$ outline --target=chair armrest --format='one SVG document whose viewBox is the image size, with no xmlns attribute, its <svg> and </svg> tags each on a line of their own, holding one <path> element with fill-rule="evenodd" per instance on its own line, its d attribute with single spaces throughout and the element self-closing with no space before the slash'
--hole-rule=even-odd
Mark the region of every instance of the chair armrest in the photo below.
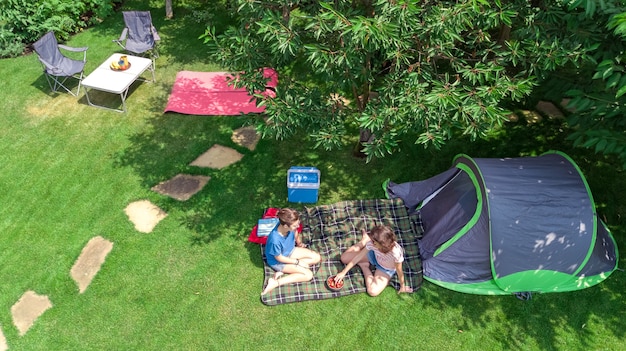
<svg viewBox="0 0 626 351">
<path fill-rule="evenodd" d="M 71 47 L 66 45 L 60 44 L 58 44 L 58 47 L 65 50 L 72 52 L 83 52 L 83 62 L 86 62 L 86 52 L 88 49 L 88 47 Z"/>
<path fill-rule="evenodd" d="M 119 42 L 118 43 L 125 40 L 127 37 L 128 32 L 128 28 L 124 28 L 121 34 L 120 35 L 119 39 L 112 40 L 115 42 Z"/>
<path fill-rule="evenodd" d="M 74 52 L 82 52 L 88 50 L 88 47 L 71 47 L 66 45 L 60 44 L 58 44 L 58 47 L 63 49 L 66 50 Z"/>
<path fill-rule="evenodd" d="M 153 35 L 154 40 L 156 41 L 160 41 L 160 37 L 156 30 L 154 26 L 152 26 L 151 29 L 151 31 Z"/>
</svg>

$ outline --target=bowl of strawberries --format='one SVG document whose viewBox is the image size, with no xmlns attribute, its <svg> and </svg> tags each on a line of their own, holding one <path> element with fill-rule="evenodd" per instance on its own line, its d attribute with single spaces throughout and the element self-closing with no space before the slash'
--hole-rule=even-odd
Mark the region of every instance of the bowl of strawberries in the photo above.
<svg viewBox="0 0 626 351">
<path fill-rule="evenodd" d="M 334 291 L 336 292 L 341 290 L 342 289 L 344 285 L 344 281 L 342 280 L 336 283 L 335 280 L 335 275 L 331 275 L 326 281 L 326 286 L 329 290 Z"/>
</svg>

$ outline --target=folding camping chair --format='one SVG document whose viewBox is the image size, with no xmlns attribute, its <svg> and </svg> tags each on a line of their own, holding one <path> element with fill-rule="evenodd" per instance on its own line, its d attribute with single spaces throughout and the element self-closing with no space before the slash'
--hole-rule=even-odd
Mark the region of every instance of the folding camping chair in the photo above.
<svg viewBox="0 0 626 351">
<path fill-rule="evenodd" d="M 53 92 L 58 92 L 57 88 L 62 88 L 74 96 L 78 96 L 83 76 L 83 72 L 86 61 L 86 52 L 89 47 L 83 47 L 77 48 L 64 45 L 58 43 L 53 31 L 50 31 L 33 44 L 33 47 L 38 56 L 38 58 L 43 67 L 43 72 L 50 87 Z M 72 59 L 62 54 L 60 48 L 72 52 L 83 52 L 83 60 Z M 76 93 L 73 93 L 71 89 L 64 84 L 68 78 L 74 78 L 78 80 L 78 87 Z"/>
<path fill-rule="evenodd" d="M 158 57 L 157 42 L 161 39 L 152 23 L 151 15 L 149 11 L 123 11 L 125 26 L 119 38 L 113 40 L 125 50 L 130 53 L 142 56 L 149 55 L 153 62 Z"/>
</svg>

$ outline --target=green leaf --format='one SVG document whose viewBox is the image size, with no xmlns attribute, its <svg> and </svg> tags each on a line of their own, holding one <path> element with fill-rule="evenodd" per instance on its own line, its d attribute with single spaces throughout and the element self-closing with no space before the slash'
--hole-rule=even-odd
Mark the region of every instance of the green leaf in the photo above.
<svg viewBox="0 0 626 351">
<path fill-rule="evenodd" d="M 584 95 L 584 92 L 582 90 L 578 89 L 570 89 L 565 92 L 565 95 L 572 97 L 580 96 Z"/>
<path fill-rule="evenodd" d="M 598 69 L 605 69 L 613 66 L 613 60 L 611 59 L 607 59 L 598 64 Z"/>
<path fill-rule="evenodd" d="M 606 79 L 607 77 L 613 73 L 613 65 L 611 65 L 602 72 L 602 79 Z"/>
<path fill-rule="evenodd" d="M 609 89 L 617 85 L 620 80 L 622 77 L 621 73 L 617 72 L 613 74 L 612 74 L 607 81 L 606 88 Z"/>
<path fill-rule="evenodd" d="M 599 140 L 599 139 L 594 137 L 589 139 L 582 144 L 582 147 L 587 148 L 588 148 L 596 144 Z"/>
<path fill-rule="evenodd" d="M 589 17 L 593 16 L 595 14 L 596 8 L 596 4 L 595 0 L 587 0 L 585 6 L 585 14 Z"/>
<path fill-rule="evenodd" d="M 596 144 L 595 148 L 595 152 L 598 153 L 604 150 L 607 144 L 607 140 L 605 139 L 600 139 L 598 143 Z"/>
<path fill-rule="evenodd" d="M 568 9 L 571 10 L 575 9 L 581 5 L 583 1 L 584 0 L 571 0 L 568 5 Z"/>
<path fill-rule="evenodd" d="M 615 96 L 617 98 L 618 98 L 624 95 L 625 93 L 626 95 L 626 85 L 625 85 L 621 87 L 617 92 Z"/>
</svg>

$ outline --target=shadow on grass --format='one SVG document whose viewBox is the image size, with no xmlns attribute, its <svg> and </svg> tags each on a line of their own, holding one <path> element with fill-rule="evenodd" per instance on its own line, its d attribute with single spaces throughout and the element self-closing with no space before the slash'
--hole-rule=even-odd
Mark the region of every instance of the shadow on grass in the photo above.
<svg viewBox="0 0 626 351">
<path fill-rule="evenodd" d="M 550 350 L 562 349 L 568 342 L 562 339 L 565 333 L 578 336 L 582 344 L 591 349 L 598 349 L 597 341 L 602 339 L 602 334 L 612 335 L 621 340 L 626 336 L 626 320 L 623 315 L 626 305 L 623 294 L 624 272 L 616 272 L 607 280 L 599 285 L 580 291 L 563 293 L 541 294 L 534 294 L 530 301 L 522 301 L 512 296 L 489 296 L 471 295 L 450 291 L 427 283 L 423 287 L 419 297 L 425 305 L 438 310 L 454 309 L 460 311 L 463 316 L 457 327 L 462 332 L 473 332 L 478 335 L 485 333 L 502 344 L 504 349 L 513 350 L 533 349 Z M 535 340 L 537 347 L 527 345 L 528 338 Z M 603 345 L 609 349 L 614 349 L 615 345 Z M 492 325 L 500 325 L 494 329 Z M 508 331 L 502 334 L 503 329 Z"/>
<path fill-rule="evenodd" d="M 30 85 L 45 94 L 54 97 L 58 96 L 60 94 L 70 94 L 61 87 L 57 87 L 57 92 L 52 91 L 49 83 L 46 78 L 46 77 L 42 70 L 41 73 Z M 63 81 L 63 86 L 70 90 L 75 94 L 77 90 L 79 82 L 76 78 L 70 77 L 64 83 Z M 81 87 L 81 88 L 81 95 L 83 91 L 83 87 Z M 54 82 L 51 83 L 54 84 Z"/>
<path fill-rule="evenodd" d="M 349 148 L 330 152 L 313 149 L 311 144 L 299 137 L 280 142 L 261 140 L 254 152 L 235 144 L 231 139 L 232 131 L 247 123 L 251 117 L 215 117 L 182 115 L 174 113 L 161 114 L 157 107 L 143 132 L 130 136 L 131 146 L 117 156 L 117 165 L 133 167 L 147 189 L 179 173 L 209 175 L 211 179 L 205 189 L 184 203 L 172 202 L 165 205 L 179 207 L 189 214 L 186 221 L 188 226 L 206 238 L 206 242 L 216 235 L 208 228 L 216 228 L 216 223 L 206 224 L 207 219 L 222 219 L 229 224 L 259 218 L 266 207 L 301 206 L 287 203 L 286 174 L 290 166 L 314 166 L 321 170 L 320 203 L 329 203 L 348 199 L 381 198 L 384 194 L 380 186 L 387 177 L 398 183 L 428 178 L 449 168 L 455 155 L 461 153 L 476 157 L 514 157 L 539 155 L 549 150 L 561 150 L 573 158 L 586 176 L 598 207 L 598 213 L 612 229 L 621 225 L 623 208 L 619 195 L 626 184 L 622 177 L 615 177 L 614 160 L 582 149 L 573 149 L 565 139 L 567 132 L 558 122 L 550 121 L 532 126 L 522 122 L 508 124 L 489 139 L 472 142 L 462 138 L 450 142 L 440 150 L 428 150 L 416 145 L 404 145 L 400 153 L 367 163 L 350 155 Z M 189 163 L 216 143 L 234 148 L 244 155 L 242 161 L 220 170 L 192 167 Z M 151 106 L 159 105 L 162 100 L 158 99 Z"/>
</svg>

